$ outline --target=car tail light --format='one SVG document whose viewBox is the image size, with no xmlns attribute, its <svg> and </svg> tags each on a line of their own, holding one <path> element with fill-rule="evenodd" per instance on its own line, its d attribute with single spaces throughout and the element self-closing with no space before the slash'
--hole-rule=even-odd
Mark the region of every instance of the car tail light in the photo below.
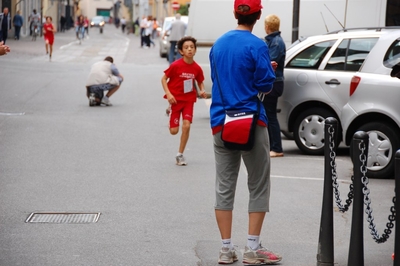
<svg viewBox="0 0 400 266">
<path fill-rule="evenodd" d="M 353 76 L 352 80 L 351 78 L 350 89 L 350 95 L 351 97 L 353 93 L 354 93 L 358 86 L 360 82 L 361 78 L 357 76 Z"/>
</svg>

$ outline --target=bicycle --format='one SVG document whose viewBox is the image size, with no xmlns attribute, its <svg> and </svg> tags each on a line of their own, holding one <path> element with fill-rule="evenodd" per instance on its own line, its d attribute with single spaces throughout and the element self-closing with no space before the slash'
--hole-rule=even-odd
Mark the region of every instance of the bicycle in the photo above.
<svg viewBox="0 0 400 266">
<path fill-rule="evenodd" d="M 36 38 L 39 34 L 39 29 L 37 25 L 35 25 L 33 26 L 32 37 L 32 41 L 36 41 Z"/>
</svg>

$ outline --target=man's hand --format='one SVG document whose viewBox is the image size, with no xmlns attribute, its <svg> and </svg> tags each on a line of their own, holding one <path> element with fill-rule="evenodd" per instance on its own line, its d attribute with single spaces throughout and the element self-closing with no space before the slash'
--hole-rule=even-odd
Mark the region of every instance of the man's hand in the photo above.
<svg viewBox="0 0 400 266">
<path fill-rule="evenodd" d="M 10 48 L 6 45 L 3 44 L 3 40 L 1 43 L 0 41 L 0 56 L 4 55 L 10 52 Z"/>
</svg>

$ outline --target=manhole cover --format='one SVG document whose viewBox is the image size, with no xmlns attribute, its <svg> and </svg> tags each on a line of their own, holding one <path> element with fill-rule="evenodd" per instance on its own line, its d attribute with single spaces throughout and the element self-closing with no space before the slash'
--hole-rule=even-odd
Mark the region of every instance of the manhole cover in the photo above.
<svg viewBox="0 0 400 266">
<path fill-rule="evenodd" d="M 79 213 L 57 212 L 33 212 L 28 217 L 25 222 L 30 223 L 47 223 L 72 224 L 91 223 L 95 223 L 99 220 L 100 213 Z"/>
</svg>

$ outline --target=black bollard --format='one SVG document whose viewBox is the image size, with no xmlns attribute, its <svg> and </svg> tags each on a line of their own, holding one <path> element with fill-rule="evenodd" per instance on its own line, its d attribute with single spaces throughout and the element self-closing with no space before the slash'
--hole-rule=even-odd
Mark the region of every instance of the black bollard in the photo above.
<svg viewBox="0 0 400 266">
<path fill-rule="evenodd" d="M 333 205 L 332 169 L 330 153 L 331 153 L 330 145 L 333 144 L 333 150 L 336 151 L 337 145 L 336 141 L 337 137 L 338 123 L 335 118 L 330 117 L 325 120 L 325 128 L 324 137 L 325 141 L 324 152 L 324 162 L 325 162 L 323 198 L 321 215 L 319 239 L 317 257 L 317 266 L 334 266 L 334 250 Z M 330 143 L 330 132 L 333 133 L 333 143 Z"/>
<path fill-rule="evenodd" d="M 360 143 L 363 142 L 365 149 L 363 153 L 364 157 L 361 159 L 365 159 L 364 166 L 366 171 L 368 152 L 369 138 L 368 134 L 362 131 L 359 131 L 354 134 L 352 146 L 352 159 L 354 167 L 354 183 L 353 181 L 354 191 L 353 207 L 352 218 L 351 233 L 349 250 L 348 263 L 347 265 L 356 266 L 364 266 L 364 247 L 363 228 L 364 199 L 362 178 L 363 176 L 361 169 L 362 163 L 360 157 L 362 153 L 360 147 Z"/>
<path fill-rule="evenodd" d="M 395 155 L 395 195 L 396 199 L 395 206 L 396 213 L 395 230 L 395 247 L 394 252 L 395 256 L 393 266 L 397 266 L 400 265 L 400 218 L 397 214 L 398 210 L 400 210 L 400 150 L 398 150 Z"/>
</svg>

